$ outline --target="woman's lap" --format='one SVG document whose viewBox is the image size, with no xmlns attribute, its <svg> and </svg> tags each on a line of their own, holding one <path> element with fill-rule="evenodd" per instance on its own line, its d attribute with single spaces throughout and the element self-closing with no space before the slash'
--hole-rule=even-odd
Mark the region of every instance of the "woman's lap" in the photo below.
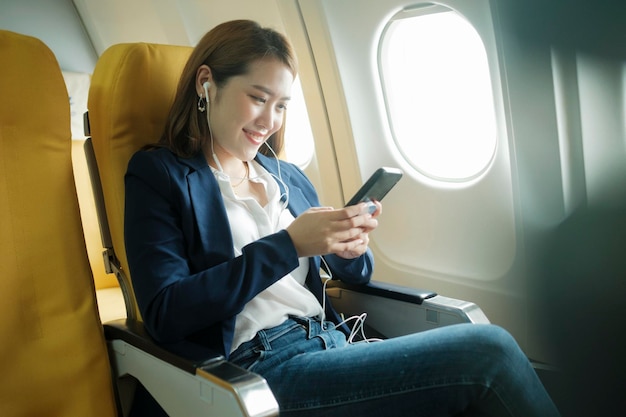
<svg viewBox="0 0 626 417">
<path fill-rule="evenodd" d="M 508 416 L 543 416 L 558 415 L 529 363 L 511 336 L 499 327 L 491 325 L 456 325 L 378 342 L 348 345 L 342 332 L 321 330 L 319 322 L 309 319 L 296 318 L 277 328 L 261 332 L 255 340 L 238 349 L 230 359 L 265 377 L 277 398 L 284 416 L 343 416 L 352 414 L 360 416 L 455 415 L 473 409 L 480 415 Z"/>
</svg>

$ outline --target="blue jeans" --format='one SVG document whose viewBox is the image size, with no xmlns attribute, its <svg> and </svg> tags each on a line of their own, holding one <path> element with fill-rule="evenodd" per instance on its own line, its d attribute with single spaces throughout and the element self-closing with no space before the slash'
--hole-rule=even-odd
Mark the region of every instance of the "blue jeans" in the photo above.
<svg viewBox="0 0 626 417">
<path fill-rule="evenodd" d="M 261 375 L 266 379 L 278 401 L 282 416 L 347 416 L 352 417 L 435 416 L 488 416 L 545 417 L 560 416 L 529 362 L 512 337 L 502 328 L 492 325 L 465 324 L 449 326 L 379 342 L 348 344 L 345 335 L 328 322 L 323 326 L 316 319 L 293 317 L 279 326 L 259 332 L 254 339 L 241 345 L 230 357 L 230 361 Z"/>
</svg>

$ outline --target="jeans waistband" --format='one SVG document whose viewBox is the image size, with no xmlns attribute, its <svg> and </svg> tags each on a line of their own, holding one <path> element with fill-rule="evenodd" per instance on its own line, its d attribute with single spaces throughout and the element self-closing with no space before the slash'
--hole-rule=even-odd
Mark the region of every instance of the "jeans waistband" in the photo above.
<svg viewBox="0 0 626 417">
<path fill-rule="evenodd" d="M 314 337 L 318 335 L 324 331 L 335 330 L 335 324 L 329 321 L 322 322 L 319 318 L 315 317 L 310 317 L 290 316 L 287 321 L 292 321 L 300 325 L 307 330 L 307 338 L 309 339 Z"/>
<path fill-rule="evenodd" d="M 335 326 L 333 322 L 326 321 L 322 323 L 318 318 L 314 317 L 289 316 L 289 318 L 279 325 L 271 328 L 262 330 L 257 333 L 254 338 L 247 342 L 242 343 L 231 355 L 237 357 L 241 355 L 245 351 L 252 350 L 256 350 L 261 347 L 264 349 L 271 349 L 271 344 L 287 334 L 299 331 L 303 332 L 302 339 L 311 339 L 321 334 L 326 331 L 330 331 L 335 330 Z"/>
</svg>

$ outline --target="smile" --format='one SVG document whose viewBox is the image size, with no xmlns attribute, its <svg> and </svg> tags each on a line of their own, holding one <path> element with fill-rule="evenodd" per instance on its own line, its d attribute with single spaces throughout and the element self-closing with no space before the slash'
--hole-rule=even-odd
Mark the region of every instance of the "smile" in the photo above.
<svg viewBox="0 0 626 417">
<path fill-rule="evenodd" d="M 243 130 L 245 134 L 249 139 L 255 143 L 260 144 L 264 141 L 267 135 L 267 132 L 259 132 L 243 129 Z"/>
</svg>

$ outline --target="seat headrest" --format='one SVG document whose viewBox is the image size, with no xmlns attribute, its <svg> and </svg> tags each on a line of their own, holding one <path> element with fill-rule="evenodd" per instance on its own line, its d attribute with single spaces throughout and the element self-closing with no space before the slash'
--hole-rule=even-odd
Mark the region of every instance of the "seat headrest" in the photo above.
<svg viewBox="0 0 626 417">
<path fill-rule="evenodd" d="M 106 137 L 118 147 L 128 147 L 131 154 L 145 144 L 156 142 L 159 138 L 176 90 L 181 72 L 192 50 L 190 47 L 142 43 L 116 44 L 106 50 L 98 60 L 92 78 L 88 101 L 89 116 L 92 135 Z"/>
<path fill-rule="evenodd" d="M 51 50 L 39 39 L 7 31 L 0 31 L 0 42 L 2 46 L 3 65 L 0 80 L 0 89 L 3 98 L 0 102 L 0 124 L 6 134 L 14 133 L 19 136 L 20 153 L 38 149 L 42 145 L 36 141 L 41 137 L 51 147 L 48 135 L 42 137 L 42 131 L 56 137 L 55 145 L 69 147 L 70 121 L 69 100 L 59 65 Z M 19 129 L 12 129 L 19 125 Z"/>
</svg>

